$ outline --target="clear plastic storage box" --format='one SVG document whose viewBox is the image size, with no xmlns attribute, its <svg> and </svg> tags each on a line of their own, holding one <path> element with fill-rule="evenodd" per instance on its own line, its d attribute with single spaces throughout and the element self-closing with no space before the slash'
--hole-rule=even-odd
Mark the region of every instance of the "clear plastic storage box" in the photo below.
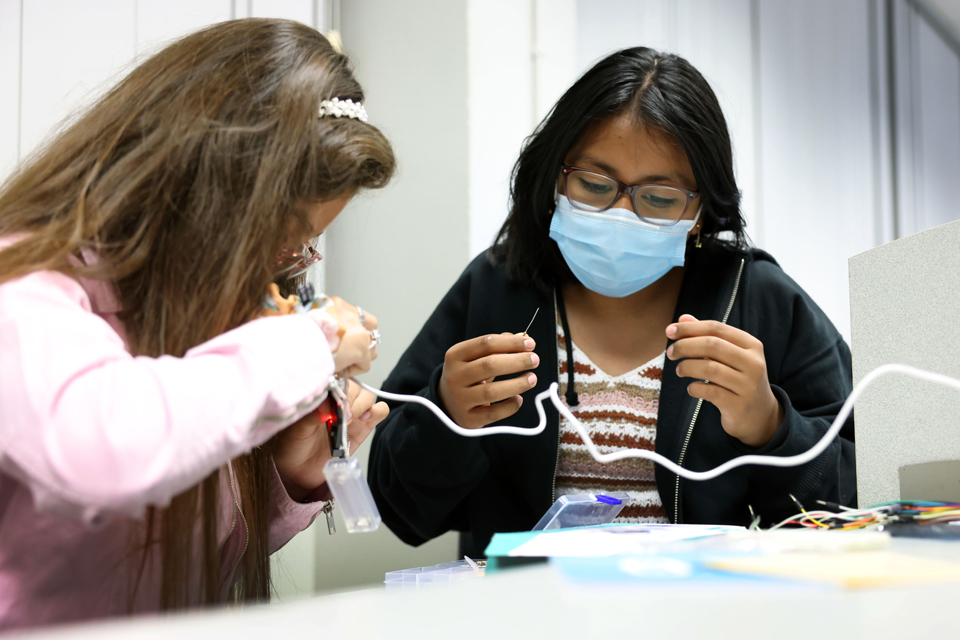
<svg viewBox="0 0 960 640">
<path fill-rule="evenodd" d="M 466 560 L 443 563 L 426 567 L 416 568 L 386 573 L 384 582 L 387 588 L 418 588 L 444 585 L 482 578 L 485 574 L 485 563 L 480 560 L 474 568 Z"/>
<path fill-rule="evenodd" d="M 327 462 L 324 468 L 324 474 L 330 490 L 339 508 L 347 531 L 351 533 L 376 531 L 381 521 L 381 517 L 363 473 L 359 461 L 355 458 L 334 458 Z"/>
<path fill-rule="evenodd" d="M 625 492 L 616 492 L 608 494 L 577 494 L 560 496 L 532 530 L 534 531 L 558 529 L 572 527 L 600 525 L 610 523 L 620 513 L 630 496 Z"/>
</svg>

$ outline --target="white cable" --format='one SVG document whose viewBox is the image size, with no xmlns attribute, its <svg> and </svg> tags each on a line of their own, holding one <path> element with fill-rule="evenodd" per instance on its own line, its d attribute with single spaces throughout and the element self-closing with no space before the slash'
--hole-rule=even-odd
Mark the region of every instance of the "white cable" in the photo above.
<svg viewBox="0 0 960 640">
<path fill-rule="evenodd" d="M 351 381 L 357 384 L 363 389 L 368 391 L 383 399 L 399 402 L 411 402 L 424 406 L 437 416 L 449 429 L 458 434 L 467 437 L 477 437 L 493 435 L 509 435 L 534 436 L 543 432 L 546 426 L 546 416 L 543 406 L 544 399 L 550 397 L 556 405 L 561 404 L 556 393 L 557 383 L 553 383 L 549 388 L 536 396 L 535 401 L 540 422 L 536 428 L 507 426 L 497 426 L 478 429 L 466 429 L 453 422 L 443 410 L 429 400 L 420 396 L 391 393 L 376 389 L 351 377 Z"/>
<path fill-rule="evenodd" d="M 629 458 L 645 458 L 663 466 L 672 472 L 686 479 L 699 481 L 713 479 L 735 468 L 749 464 L 765 466 L 784 467 L 800 466 L 813 460 L 825 450 L 837 435 L 850 414 L 856 401 L 873 382 L 886 375 L 896 373 L 960 390 L 960 380 L 944 375 L 926 371 L 902 364 L 885 364 L 867 374 L 853 390 L 844 403 L 832 424 L 817 443 L 804 453 L 784 457 L 749 454 L 732 459 L 708 471 L 693 471 L 679 466 L 671 460 L 651 451 L 632 449 L 603 454 L 597 448 L 580 422 L 560 400 L 557 382 L 552 383 L 549 388 L 536 396 L 535 401 L 540 422 L 537 427 L 531 428 L 508 426 L 499 426 L 476 429 L 466 429 L 457 425 L 436 405 L 423 397 L 385 392 L 353 379 L 360 387 L 384 399 L 399 402 L 412 402 L 423 405 L 436 415 L 450 430 L 467 437 L 476 437 L 507 434 L 527 436 L 534 436 L 543 432 L 546 426 L 546 416 L 542 403 L 548 396 L 559 412 L 574 426 L 592 457 L 599 462 L 606 463 Z"/>
</svg>

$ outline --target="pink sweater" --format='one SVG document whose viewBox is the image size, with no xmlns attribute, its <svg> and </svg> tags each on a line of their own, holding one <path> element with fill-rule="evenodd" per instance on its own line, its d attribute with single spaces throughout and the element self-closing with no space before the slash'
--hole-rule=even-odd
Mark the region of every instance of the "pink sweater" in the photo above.
<svg viewBox="0 0 960 640">
<path fill-rule="evenodd" d="M 225 597 L 245 548 L 247 531 L 240 512 L 229 461 L 259 445 L 321 403 L 334 366 L 329 343 L 315 321 L 302 315 L 258 319 L 192 349 L 185 357 L 135 358 L 127 349 L 112 287 L 104 282 L 77 281 L 56 272 L 37 272 L 0 285 L 0 630 L 116 615 L 126 612 L 133 564 L 128 554 L 131 535 L 149 505 L 161 506 L 221 467 L 221 592 Z M 293 503 L 274 472 L 270 492 L 270 550 L 276 551 L 317 517 L 325 503 Z M 154 553 L 134 603 L 135 613 L 159 610 L 160 565 Z"/>
</svg>

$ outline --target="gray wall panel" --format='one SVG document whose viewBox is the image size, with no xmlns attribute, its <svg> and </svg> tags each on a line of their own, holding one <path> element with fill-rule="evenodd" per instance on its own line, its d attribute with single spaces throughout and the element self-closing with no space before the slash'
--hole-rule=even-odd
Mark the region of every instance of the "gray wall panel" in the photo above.
<svg viewBox="0 0 960 640">
<path fill-rule="evenodd" d="M 855 383 L 881 364 L 901 363 L 960 378 L 960 337 L 955 321 L 960 315 L 960 250 L 960 220 L 886 244 L 849 259 Z M 960 459 L 960 392 L 900 376 L 882 378 L 863 394 L 855 410 L 859 505 L 866 506 L 900 498 L 898 470 L 903 465 L 938 460 Z"/>
</svg>

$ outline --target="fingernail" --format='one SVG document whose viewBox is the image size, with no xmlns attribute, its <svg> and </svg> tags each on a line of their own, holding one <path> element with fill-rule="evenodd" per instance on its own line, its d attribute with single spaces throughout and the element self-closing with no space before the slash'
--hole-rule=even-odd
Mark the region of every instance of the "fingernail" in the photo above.
<svg viewBox="0 0 960 640">
<path fill-rule="evenodd" d="M 359 419 L 361 421 L 366 421 L 370 419 L 372 415 L 372 411 L 368 410 L 361 415 Z"/>
<path fill-rule="evenodd" d="M 518 407 L 523 405 L 523 397 L 521 396 L 517 396 Z"/>
<path fill-rule="evenodd" d="M 531 387 L 536 385 L 536 376 L 533 374 L 529 374 L 527 378 L 528 382 L 529 383 Z"/>
<path fill-rule="evenodd" d="M 529 338 L 524 341 L 524 345 L 527 350 L 531 350 L 535 347 L 535 343 L 531 338 L 530 340 Z"/>
<path fill-rule="evenodd" d="M 673 356 L 673 345 L 671 345 L 666 349 L 666 354 L 668 358 L 672 358 Z"/>
<path fill-rule="evenodd" d="M 540 361 L 540 357 L 536 354 L 535 353 L 531 355 L 531 362 L 533 367 L 537 367 L 539 365 Z"/>
<path fill-rule="evenodd" d="M 676 333 L 677 329 L 676 325 L 672 324 L 667 327 L 666 332 L 667 336 L 670 337 L 674 336 Z"/>
</svg>

